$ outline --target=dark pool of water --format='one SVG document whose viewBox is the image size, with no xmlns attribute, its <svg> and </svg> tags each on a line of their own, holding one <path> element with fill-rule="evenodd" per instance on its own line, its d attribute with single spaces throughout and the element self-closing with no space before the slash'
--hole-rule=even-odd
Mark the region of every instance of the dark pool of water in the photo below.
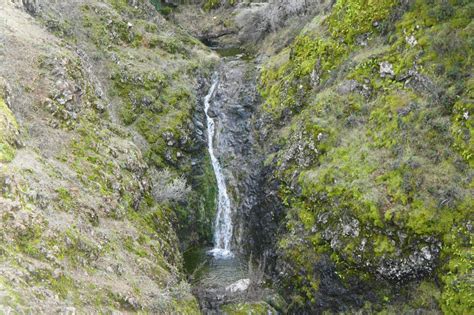
<svg viewBox="0 0 474 315">
<path fill-rule="evenodd" d="M 226 258 L 224 259 L 220 258 L 218 259 L 208 254 L 209 248 L 193 248 L 183 252 L 184 260 L 184 266 L 192 284 L 210 288 L 217 287 L 225 287 L 241 279 L 248 277 L 247 271 L 248 267 L 247 263 L 238 257 Z"/>
<path fill-rule="evenodd" d="M 229 57 L 239 57 L 240 59 L 247 60 L 251 60 L 253 57 L 245 50 L 240 47 L 225 47 L 213 46 L 209 46 L 212 50 L 216 52 L 219 56 L 224 58 Z"/>
<path fill-rule="evenodd" d="M 232 57 L 240 55 L 246 55 L 246 52 L 242 49 L 239 47 L 231 47 L 229 48 L 216 48 L 212 50 L 216 51 L 221 57 Z"/>
</svg>

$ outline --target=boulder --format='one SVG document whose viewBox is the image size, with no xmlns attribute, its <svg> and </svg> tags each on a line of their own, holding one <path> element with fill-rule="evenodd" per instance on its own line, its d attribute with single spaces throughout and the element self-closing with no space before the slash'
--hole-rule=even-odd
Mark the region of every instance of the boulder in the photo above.
<svg viewBox="0 0 474 315">
<path fill-rule="evenodd" d="M 241 279 L 233 283 L 226 287 L 226 291 L 233 293 L 246 291 L 250 285 L 250 279 L 246 278 L 247 279 Z"/>
</svg>

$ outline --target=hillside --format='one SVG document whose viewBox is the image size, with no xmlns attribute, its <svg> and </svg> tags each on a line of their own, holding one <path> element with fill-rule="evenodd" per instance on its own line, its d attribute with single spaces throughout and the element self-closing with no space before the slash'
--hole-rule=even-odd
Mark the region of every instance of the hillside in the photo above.
<svg viewBox="0 0 474 315">
<path fill-rule="evenodd" d="M 346 0 L 337 2 L 327 15 L 315 17 L 295 39 L 291 45 L 265 63 L 260 88 L 265 101 L 261 108 L 265 129 L 261 139 L 268 153 L 267 162 L 280 184 L 278 194 L 287 210 L 283 222 L 285 228 L 275 246 L 279 254 L 277 266 L 283 286 L 291 297 L 294 309 L 330 308 L 339 311 L 348 311 L 347 304 L 370 311 L 409 312 L 416 310 L 461 314 L 473 309 L 470 283 L 472 264 L 471 222 L 473 211 L 473 165 L 472 118 L 473 102 L 472 56 L 473 4 L 467 1 L 379 1 L 370 3 Z"/>
<path fill-rule="evenodd" d="M 4 311 L 10 309 L 26 313 L 69 312 L 71 308 L 79 312 L 109 312 L 113 310 L 194 313 L 199 310 L 183 273 L 180 247 L 176 232 L 179 208 L 192 200 L 196 215 L 204 210 L 202 192 L 191 189 L 192 160 L 199 156 L 203 140 L 196 137 L 192 120 L 196 111 L 197 87 L 201 76 L 206 77 L 215 57 L 201 43 L 167 21 L 147 2 L 137 1 L 131 6 L 125 1 L 50 1 L 34 2 L 22 1 L 27 4 L 3 2 L 0 13 L 2 40 L 0 74 L 2 79 L 1 122 L 1 245 L 0 303 Z M 196 182 L 209 180 L 202 175 L 194 177 Z M 196 235 L 206 233 L 195 224 Z"/>
</svg>

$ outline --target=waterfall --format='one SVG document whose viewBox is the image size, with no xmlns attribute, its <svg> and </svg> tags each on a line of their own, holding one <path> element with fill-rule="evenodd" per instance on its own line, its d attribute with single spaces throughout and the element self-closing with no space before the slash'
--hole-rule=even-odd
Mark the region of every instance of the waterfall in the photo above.
<svg viewBox="0 0 474 315">
<path fill-rule="evenodd" d="M 214 248 L 209 252 L 217 258 L 225 258 L 232 257 L 233 255 L 230 248 L 233 229 L 231 213 L 231 204 L 228 196 L 225 179 L 219 162 L 214 153 L 214 146 L 215 124 L 214 119 L 210 117 L 208 113 L 210 105 L 210 101 L 213 96 L 218 83 L 218 77 L 215 76 L 208 94 L 206 96 L 204 101 L 205 111 L 207 122 L 208 144 L 208 149 L 217 183 L 218 191 L 218 198 L 217 213 L 214 225 Z"/>
</svg>

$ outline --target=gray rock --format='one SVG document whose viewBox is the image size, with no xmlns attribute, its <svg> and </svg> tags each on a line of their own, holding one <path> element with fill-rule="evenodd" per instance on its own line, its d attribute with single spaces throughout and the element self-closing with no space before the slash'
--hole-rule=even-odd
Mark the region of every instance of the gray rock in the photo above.
<svg viewBox="0 0 474 315">
<path fill-rule="evenodd" d="M 348 94 L 352 92 L 353 92 L 360 87 L 360 85 L 357 81 L 352 79 L 353 80 L 346 80 L 344 81 L 338 86 L 337 91 L 338 93 L 343 94 Z"/>
<path fill-rule="evenodd" d="M 36 15 L 39 13 L 40 9 L 40 7 L 39 0 L 22 0 L 22 2 L 23 6 L 28 13 L 32 15 Z"/>
<path fill-rule="evenodd" d="M 193 123 L 196 128 L 202 131 L 203 129 L 204 131 L 204 125 L 199 119 L 195 118 L 194 120 L 193 118 Z"/>
<path fill-rule="evenodd" d="M 381 77 L 383 78 L 386 77 L 392 77 L 396 74 L 395 73 L 393 69 L 393 65 L 390 63 L 386 61 L 384 61 L 379 64 L 380 68 L 379 72 Z"/>
<path fill-rule="evenodd" d="M 416 38 L 412 35 L 408 36 L 406 36 L 405 39 L 409 46 L 410 45 L 412 47 L 416 46 L 418 42 L 417 42 Z"/>
<path fill-rule="evenodd" d="M 354 237 L 358 237 L 359 235 L 359 222 L 358 220 L 354 218 L 352 219 L 348 218 L 344 218 L 342 225 L 342 227 L 343 235 L 348 236 Z"/>
</svg>

